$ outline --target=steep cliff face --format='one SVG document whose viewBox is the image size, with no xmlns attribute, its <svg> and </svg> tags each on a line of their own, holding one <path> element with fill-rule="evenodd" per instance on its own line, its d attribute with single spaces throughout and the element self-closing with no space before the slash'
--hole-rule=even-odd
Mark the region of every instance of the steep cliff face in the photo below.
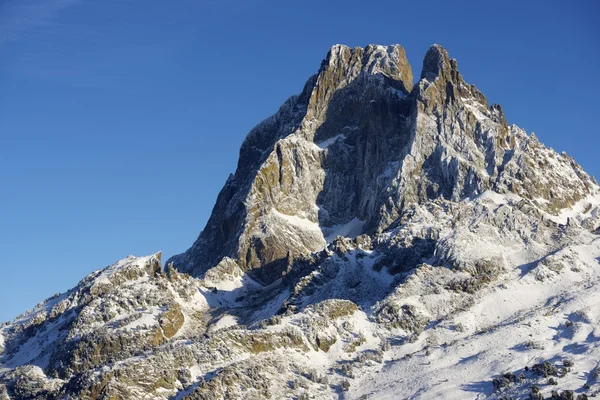
<svg viewBox="0 0 600 400">
<path fill-rule="evenodd" d="M 267 282 L 277 278 L 294 257 L 322 249 L 326 243 L 324 236 L 327 227 L 348 223 L 354 219 L 363 220 L 376 204 L 368 199 L 377 191 L 377 182 L 372 182 L 386 169 L 386 160 L 393 156 L 393 149 L 404 146 L 405 138 L 391 133 L 403 130 L 405 109 L 411 105 L 407 98 L 412 85 L 412 73 L 402 46 L 371 46 L 353 49 L 343 46 L 333 46 L 316 77 L 309 79 L 302 94 L 287 101 L 277 114 L 259 125 L 249 134 L 240 151 L 240 160 L 236 174 L 229 179 L 221 193 L 209 222 L 192 248 L 185 253 L 170 260 L 181 270 L 199 275 L 226 256 L 232 257 L 246 270 L 260 270 L 258 277 Z"/>
<path fill-rule="evenodd" d="M 552 213 L 571 205 L 591 192 L 595 183 L 568 157 L 556 155 L 515 127 L 509 127 L 500 105 L 489 106 L 485 97 L 476 87 L 465 82 L 456 63 L 441 46 L 433 45 L 424 58 L 420 81 L 413 87 L 413 74 L 402 46 L 368 46 L 363 49 L 336 45 L 330 50 L 317 75 L 309 79 L 300 95 L 289 99 L 276 114 L 252 130 L 241 147 L 238 169 L 222 189 L 208 224 L 188 252 L 170 259 L 179 270 L 199 276 L 226 257 L 234 259 L 241 268 L 267 284 L 282 276 L 294 260 L 320 250 L 338 234 L 345 236 L 382 232 L 395 223 L 409 206 L 437 198 L 455 201 L 475 196 L 487 190 L 518 193 L 529 199 L 538 199 L 540 207 Z"/>
</svg>

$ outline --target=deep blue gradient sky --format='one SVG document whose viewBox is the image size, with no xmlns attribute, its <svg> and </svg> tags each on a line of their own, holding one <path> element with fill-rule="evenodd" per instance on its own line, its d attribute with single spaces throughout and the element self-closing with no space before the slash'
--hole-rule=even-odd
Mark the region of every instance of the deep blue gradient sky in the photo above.
<svg viewBox="0 0 600 400">
<path fill-rule="evenodd" d="M 164 258 L 185 250 L 195 239 L 208 218 L 218 192 L 236 164 L 239 146 L 247 132 L 257 123 L 274 112 L 287 97 L 300 91 L 308 77 L 316 72 L 330 45 L 403 44 L 417 78 L 427 47 L 440 42 L 458 62 L 465 80 L 478 86 L 492 103 L 501 103 L 510 122 L 536 133 L 545 144 L 574 156 L 590 173 L 599 176 L 600 50 L 599 6 L 596 1 L 511 1 L 489 3 L 478 1 L 307 1 L 297 2 L 258 0 L 0 0 L 0 316 L 0 321 L 8 320 L 47 297 L 74 286 L 85 275 L 130 254 L 145 255 L 162 249 Z"/>
</svg>

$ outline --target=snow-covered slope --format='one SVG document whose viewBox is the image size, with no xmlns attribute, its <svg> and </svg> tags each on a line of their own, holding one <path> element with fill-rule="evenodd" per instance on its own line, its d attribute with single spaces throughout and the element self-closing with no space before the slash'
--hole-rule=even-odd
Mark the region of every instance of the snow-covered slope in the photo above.
<svg viewBox="0 0 600 400">
<path fill-rule="evenodd" d="M 440 46 L 432 46 L 425 58 L 420 81 L 413 87 L 411 69 L 400 46 L 371 46 L 353 49 L 337 45 L 332 48 L 318 74 L 310 79 L 301 94 L 288 100 L 277 114 L 255 127 L 242 146 L 238 171 L 226 182 L 207 226 L 193 246 L 162 269 L 159 253 L 145 257 L 128 257 L 83 279 L 74 289 L 40 303 L 37 307 L 0 327 L 0 399 L 403 399 L 501 399 L 586 398 L 600 392 L 600 187 L 569 156 L 554 152 L 516 126 L 508 126 L 500 106 L 489 106 L 484 96 L 461 77 L 456 64 Z"/>
<path fill-rule="evenodd" d="M 549 398 L 553 391 L 571 390 L 576 394 L 593 394 L 600 390 L 595 374 L 600 358 L 600 236 L 590 236 L 577 245 L 568 245 L 538 261 L 509 263 L 507 272 L 469 299 L 470 307 L 429 323 L 422 333 L 413 343 L 392 348 L 385 356 L 383 363 L 376 368 L 362 372 L 355 382 L 355 390 L 348 398 L 359 398 L 363 395 L 377 399 L 422 398 L 466 399 L 471 398 L 528 399 L 533 387 L 539 388 L 539 393 Z M 537 371 L 534 366 L 548 362 L 557 368 L 556 384 L 551 383 L 548 375 Z M 436 279 L 427 268 L 423 273 L 416 272 L 417 285 L 436 285 Z M 414 293 L 414 304 L 422 306 L 425 288 L 419 287 Z M 448 305 L 452 300 L 440 300 Z"/>
</svg>

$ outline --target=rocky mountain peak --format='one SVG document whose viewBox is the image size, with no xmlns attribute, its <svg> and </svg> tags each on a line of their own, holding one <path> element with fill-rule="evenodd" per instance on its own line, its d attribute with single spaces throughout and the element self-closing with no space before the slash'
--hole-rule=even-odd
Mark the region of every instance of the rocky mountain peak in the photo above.
<svg viewBox="0 0 600 400">
<path fill-rule="evenodd" d="M 539 206 L 551 212 L 573 204 L 590 192 L 594 184 L 577 166 L 566 159 L 546 163 L 557 187 L 550 191 L 529 182 L 547 180 L 523 161 L 536 152 L 550 157 L 543 147 L 537 150 L 518 129 L 510 129 L 500 106 L 489 106 L 485 97 L 476 87 L 465 82 L 458 69 L 458 65 L 440 45 L 433 45 L 425 56 L 420 81 L 413 87 L 412 71 L 402 47 L 371 45 L 353 48 L 334 44 L 323 61 L 317 74 L 309 79 L 300 95 L 289 98 L 276 114 L 254 128 L 242 144 L 237 171 L 228 180 L 220 194 L 208 224 L 189 251 L 170 260 L 180 270 L 200 276 L 227 257 L 264 284 L 273 282 L 285 274 L 296 259 L 310 256 L 322 250 L 338 235 L 353 237 L 362 234 L 379 234 L 396 225 L 411 206 L 439 198 L 456 201 L 476 196 L 490 189 L 499 192 L 518 192 L 521 197 L 547 199 Z M 558 200 L 557 191 L 567 194 Z"/>
<path fill-rule="evenodd" d="M 336 69 L 356 76 L 361 73 L 365 73 L 373 75 L 380 73 L 390 78 L 403 83 L 407 92 L 411 91 L 413 84 L 413 73 L 407 58 L 405 50 L 401 45 L 397 44 L 386 46 L 371 44 L 365 47 L 359 47 L 351 48 L 345 45 L 338 44 L 332 46 L 322 64 L 320 71 L 322 73 L 330 69 Z"/>
<path fill-rule="evenodd" d="M 333 45 L 321 65 L 308 107 L 307 118 L 319 120 L 324 118 L 329 103 L 336 92 L 350 84 L 358 78 L 369 80 L 375 77 L 390 82 L 395 87 L 406 94 L 410 92 L 413 86 L 413 75 L 403 47 L 399 45 L 384 46 L 378 45 L 369 45 L 364 48 L 360 47 L 351 48 L 344 45 Z"/>
<path fill-rule="evenodd" d="M 570 157 L 545 147 L 536 136 L 508 123 L 500 106 L 489 106 L 481 93 L 461 77 L 456 62 L 437 44 L 427 52 L 421 80 L 411 89 L 412 73 L 401 46 L 353 48 L 335 45 L 299 95 L 290 97 L 276 114 L 254 127 L 242 145 L 238 167 L 222 188 L 207 225 L 189 250 L 172 258 L 162 270 L 160 253 L 138 258 L 131 256 L 87 276 L 69 292 L 55 295 L 9 323 L 0 324 L 0 399 L 183 399 L 266 399 L 406 398 L 574 398 L 574 393 L 600 394 L 598 336 L 600 293 L 600 186 Z"/>
<path fill-rule="evenodd" d="M 456 59 L 451 58 L 446 50 L 438 44 L 434 44 L 428 50 L 424 58 L 419 87 L 419 92 L 417 96 L 421 95 L 425 88 L 433 85 L 437 88 L 436 93 L 437 97 L 433 103 L 435 104 L 440 103 L 442 104 L 454 102 L 461 99 L 472 98 L 485 107 L 489 107 L 488 103 L 485 97 L 476 87 L 465 82 L 458 68 L 458 63 Z M 430 95 L 429 98 L 434 97 Z"/>
<path fill-rule="evenodd" d="M 428 50 L 425 55 L 423 62 L 423 66 L 421 74 L 421 79 L 426 79 L 432 82 L 440 75 L 444 75 L 449 71 L 453 71 L 458 72 L 457 63 L 455 59 L 450 59 L 450 58 L 446 50 L 441 46 L 437 44 L 433 44 Z"/>
</svg>

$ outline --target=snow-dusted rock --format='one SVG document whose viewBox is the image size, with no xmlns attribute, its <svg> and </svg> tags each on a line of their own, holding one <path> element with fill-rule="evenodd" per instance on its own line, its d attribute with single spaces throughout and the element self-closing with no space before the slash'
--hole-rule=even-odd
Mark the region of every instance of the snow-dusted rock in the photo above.
<svg viewBox="0 0 600 400">
<path fill-rule="evenodd" d="M 128 257 L 83 279 L 73 290 L 54 296 L 0 328 L 0 399 L 246 399 L 279 398 L 355 399 L 436 398 L 455 399 L 546 398 L 555 389 L 567 396 L 599 393 L 600 327 L 600 187 L 571 158 L 548 148 L 516 126 L 509 126 L 501 107 L 489 104 L 481 92 L 463 80 L 456 63 L 441 46 L 433 45 L 425 56 L 420 80 L 413 87 L 413 75 L 401 45 L 352 48 L 336 44 L 300 94 L 287 100 L 278 112 L 252 130 L 242 145 L 238 167 L 222 189 L 209 221 L 192 248 L 161 266 L 160 253 L 146 257 Z"/>
</svg>

